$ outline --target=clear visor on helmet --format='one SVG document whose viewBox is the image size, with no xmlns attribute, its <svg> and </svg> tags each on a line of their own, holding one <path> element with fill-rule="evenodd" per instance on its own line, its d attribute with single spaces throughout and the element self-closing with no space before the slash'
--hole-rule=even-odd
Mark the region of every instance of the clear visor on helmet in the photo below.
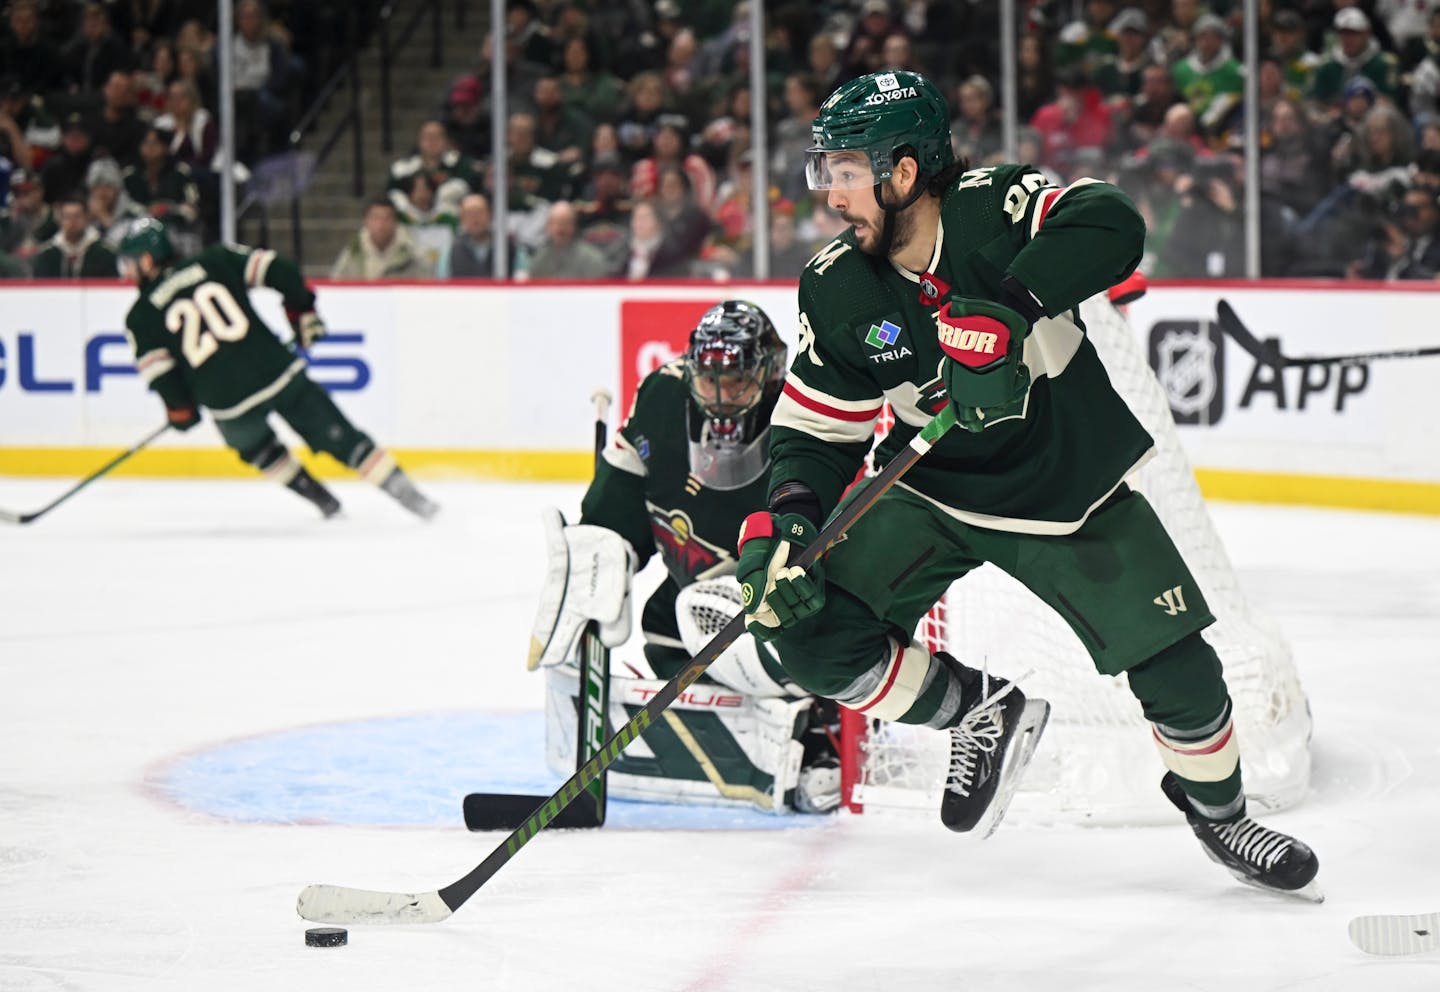
<svg viewBox="0 0 1440 992">
<path fill-rule="evenodd" d="M 718 347 L 688 357 L 685 364 L 687 381 L 691 395 L 697 405 L 710 419 L 735 418 L 754 407 L 763 395 L 768 363 L 764 362 L 745 368 L 740 352 Z"/>
<path fill-rule="evenodd" d="M 827 150 L 812 146 L 805 153 L 807 187 L 812 190 L 826 190 L 830 189 L 853 190 L 872 187 L 875 183 L 887 179 L 892 172 L 891 153 L 870 149 Z"/>
</svg>

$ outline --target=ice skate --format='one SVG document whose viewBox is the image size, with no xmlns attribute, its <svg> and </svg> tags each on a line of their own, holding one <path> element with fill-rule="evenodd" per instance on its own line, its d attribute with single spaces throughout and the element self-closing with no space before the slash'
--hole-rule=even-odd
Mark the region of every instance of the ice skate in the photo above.
<svg viewBox="0 0 1440 992">
<path fill-rule="evenodd" d="M 439 506 L 421 493 L 404 472 L 397 468 L 391 472 L 381 487 L 387 493 L 396 499 L 403 507 L 425 520 L 431 520 L 439 511 Z"/>
<path fill-rule="evenodd" d="M 1048 720 L 1050 704 L 1042 699 L 1028 699 L 1014 683 L 977 671 L 965 669 L 973 677 L 965 686 L 975 699 L 957 726 L 951 729 L 950 769 L 941 806 L 941 821 L 952 831 L 977 833 L 982 839 L 993 834 L 1005 813 Z"/>
<path fill-rule="evenodd" d="M 1201 817 L 1193 810 L 1174 773 L 1166 773 L 1161 782 L 1162 791 L 1186 816 L 1188 822 L 1210 858 L 1224 867 L 1239 880 L 1256 887 L 1315 902 L 1322 902 L 1324 898 L 1314 881 L 1318 868 L 1318 858 L 1306 844 L 1286 834 L 1261 826 L 1247 816 L 1231 823 L 1214 823 Z"/>
<path fill-rule="evenodd" d="M 331 492 L 311 476 L 304 468 L 300 468 L 287 484 L 287 487 L 315 505 L 325 519 L 332 519 L 341 513 L 341 504 Z"/>
</svg>

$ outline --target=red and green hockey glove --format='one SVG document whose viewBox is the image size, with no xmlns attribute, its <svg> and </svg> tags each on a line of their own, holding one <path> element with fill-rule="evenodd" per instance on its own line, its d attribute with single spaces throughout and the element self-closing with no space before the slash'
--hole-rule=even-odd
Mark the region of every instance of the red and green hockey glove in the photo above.
<svg viewBox="0 0 1440 992">
<path fill-rule="evenodd" d="M 737 578 L 740 583 L 748 631 L 758 639 L 767 641 L 776 638 L 787 627 L 819 611 L 824 603 L 824 585 L 822 563 L 818 560 L 806 568 L 787 564 L 817 537 L 818 529 L 807 517 L 797 513 L 776 514 L 766 511 L 758 511 L 747 516 L 740 533 Z"/>
<path fill-rule="evenodd" d="M 286 313 L 295 335 L 294 340 L 297 347 L 304 349 L 308 349 L 317 341 L 326 336 L 327 332 L 326 326 L 313 309 L 303 311 L 287 308 Z"/>
<path fill-rule="evenodd" d="M 181 407 L 167 407 L 167 418 L 170 426 L 178 431 L 183 432 L 187 431 L 200 423 L 202 419 L 197 407 L 193 406 Z"/>
<path fill-rule="evenodd" d="M 1030 331 L 1030 322 L 1013 308 L 992 301 L 954 296 L 937 313 L 937 331 L 940 345 L 946 356 L 942 364 L 942 374 L 960 425 L 974 434 L 1002 419 L 1022 413 L 1031 381 L 1029 372 L 1022 360 L 1024 339 Z"/>
</svg>

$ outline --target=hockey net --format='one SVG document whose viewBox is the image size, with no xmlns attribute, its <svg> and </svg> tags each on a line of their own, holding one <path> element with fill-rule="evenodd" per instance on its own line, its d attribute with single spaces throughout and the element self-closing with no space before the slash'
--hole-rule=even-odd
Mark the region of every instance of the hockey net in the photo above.
<svg viewBox="0 0 1440 992">
<path fill-rule="evenodd" d="M 915 636 L 935 649 L 947 649 L 966 664 L 1012 679 L 1034 670 L 1020 682 L 1026 693 L 1052 702 L 1049 725 L 1010 809 L 1009 818 L 1034 822 L 1140 823 L 1174 819 L 1174 811 L 1157 788 L 1163 769 L 1147 723 L 1124 678 L 1098 675 L 1087 652 L 1065 622 L 1011 577 L 987 564 L 956 583 L 925 619 Z M 1308 706 L 1288 646 L 1276 628 L 1248 603 L 1209 516 L 1178 435 L 1165 392 L 1147 364 L 1144 349 L 1123 315 L 1102 295 L 1082 305 L 1082 317 L 1113 382 L 1155 440 L 1156 456 L 1128 481 L 1152 503 L 1198 581 L 1217 620 L 1204 634 L 1221 658 L 1233 703 L 1247 794 L 1255 810 L 1271 811 L 1295 804 L 1304 796 L 1310 773 Z M 842 711 L 842 766 L 845 803 L 855 812 L 938 811 L 948 764 L 948 735 L 925 728 L 868 720 L 852 711 Z"/>
</svg>

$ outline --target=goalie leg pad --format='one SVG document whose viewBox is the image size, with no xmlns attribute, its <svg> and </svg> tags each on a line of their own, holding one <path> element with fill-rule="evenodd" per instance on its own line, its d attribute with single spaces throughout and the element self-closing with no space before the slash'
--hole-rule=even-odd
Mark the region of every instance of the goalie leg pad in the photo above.
<svg viewBox="0 0 1440 992">
<path fill-rule="evenodd" d="M 601 642 L 612 649 L 626 642 L 630 632 L 630 591 L 637 557 L 626 540 L 609 529 L 591 525 L 566 525 L 558 509 L 547 506 L 542 515 L 547 541 L 547 570 L 532 634 L 528 668 L 556 665 L 575 657 L 578 640 L 585 625 L 592 620 L 598 621 Z"/>
<path fill-rule="evenodd" d="M 698 681 L 664 712 L 662 719 L 630 744 L 609 770 L 608 789 L 610 797 L 695 805 L 736 805 L 783 815 L 794 811 L 804 749 L 801 738 L 812 699 L 748 698 L 729 688 Z M 574 771 L 578 680 L 577 670 L 567 665 L 547 670 L 546 761 L 552 771 L 566 775 Z M 665 685 L 665 681 L 611 676 L 610 724 L 618 727 Z"/>
</svg>

